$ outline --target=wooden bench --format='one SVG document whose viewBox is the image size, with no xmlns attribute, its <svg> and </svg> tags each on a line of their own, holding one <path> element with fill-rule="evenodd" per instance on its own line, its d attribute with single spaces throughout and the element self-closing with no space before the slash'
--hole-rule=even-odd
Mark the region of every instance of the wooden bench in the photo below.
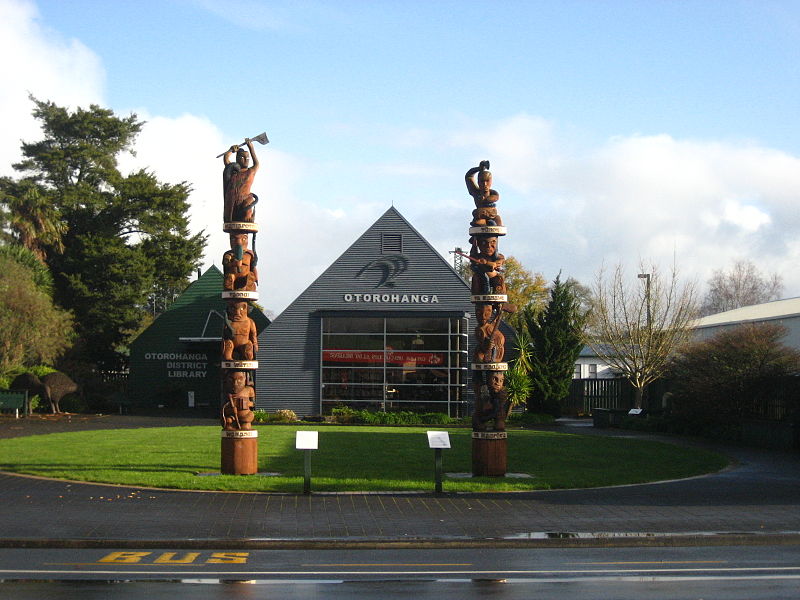
<svg viewBox="0 0 800 600">
<path fill-rule="evenodd" d="M 28 402 L 28 391 L 20 391 L 0 390 L 0 411 L 14 411 L 17 419 L 21 410 L 25 415 Z"/>
</svg>

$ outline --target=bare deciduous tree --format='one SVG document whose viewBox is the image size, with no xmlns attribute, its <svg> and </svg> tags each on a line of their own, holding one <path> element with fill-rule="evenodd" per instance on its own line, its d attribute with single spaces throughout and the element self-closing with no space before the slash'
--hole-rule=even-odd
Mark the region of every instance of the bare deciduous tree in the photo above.
<svg viewBox="0 0 800 600">
<path fill-rule="evenodd" d="M 672 351 L 690 338 L 690 322 L 697 316 L 695 287 L 692 282 L 681 284 L 675 267 L 665 276 L 656 266 L 640 263 L 639 277 L 627 276 L 621 264 L 617 265 L 609 276 L 602 268 L 596 277 L 589 343 L 598 356 L 623 376 L 629 380 L 635 389 L 635 407 L 640 408 L 645 387 L 663 375 Z"/>
<path fill-rule="evenodd" d="M 779 299 L 783 291 L 783 283 L 782 278 L 779 274 L 762 275 L 751 261 L 743 259 L 736 261 L 730 271 L 716 270 L 707 282 L 708 290 L 701 305 L 700 314 L 704 316 L 738 308 Z"/>
</svg>

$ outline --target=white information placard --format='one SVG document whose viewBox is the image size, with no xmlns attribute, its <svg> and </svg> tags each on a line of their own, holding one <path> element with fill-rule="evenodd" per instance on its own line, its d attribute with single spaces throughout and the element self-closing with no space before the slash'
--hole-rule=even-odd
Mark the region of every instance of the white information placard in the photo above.
<svg viewBox="0 0 800 600">
<path fill-rule="evenodd" d="M 643 409 L 639 408 L 640 409 L 634 408 L 632 409 L 630 409 L 628 413 L 630 415 L 640 415 L 643 411 Z"/>
<path fill-rule="evenodd" d="M 296 431 L 296 450 L 314 450 L 318 449 L 318 431 Z"/>
<path fill-rule="evenodd" d="M 429 447 L 433 449 L 438 448 L 451 448 L 449 436 L 449 433 L 445 431 L 427 431 Z"/>
</svg>

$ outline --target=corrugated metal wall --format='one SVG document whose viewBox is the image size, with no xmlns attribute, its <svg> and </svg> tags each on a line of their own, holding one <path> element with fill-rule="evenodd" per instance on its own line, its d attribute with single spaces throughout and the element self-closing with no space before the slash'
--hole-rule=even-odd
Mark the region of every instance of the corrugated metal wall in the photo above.
<svg viewBox="0 0 800 600">
<path fill-rule="evenodd" d="M 266 410 L 290 409 L 303 416 L 320 414 L 320 312 L 337 311 L 363 314 L 372 310 L 380 315 L 433 313 L 458 317 L 472 315 L 469 287 L 451 267 L 396 209 L 390 208 L 278 317 L 259 338 L 259 368 L 256 384 L 257 407 Z M 471 335 L 472 318 L 466 331 Z"/>
</svg>

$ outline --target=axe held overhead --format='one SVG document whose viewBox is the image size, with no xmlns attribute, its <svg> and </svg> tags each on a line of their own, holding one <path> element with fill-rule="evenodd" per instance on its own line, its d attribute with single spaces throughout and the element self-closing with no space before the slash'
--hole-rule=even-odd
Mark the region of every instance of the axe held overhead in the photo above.
<svg viewBox="0 0 800 600">
<path fill-rule="evenodd" d="M 262 131 L 262 133 L 249 139 L 252 141 L 255 141 L 261 143 L 259 144 L 265 145 L 269 143 L 269 141 L 266 133 Z M 227 150 L 216 157 L 217 158 L 224 156 Z M 240 145 L 240 146 L 245 144 L 244 140 Z"/>
</svg>

